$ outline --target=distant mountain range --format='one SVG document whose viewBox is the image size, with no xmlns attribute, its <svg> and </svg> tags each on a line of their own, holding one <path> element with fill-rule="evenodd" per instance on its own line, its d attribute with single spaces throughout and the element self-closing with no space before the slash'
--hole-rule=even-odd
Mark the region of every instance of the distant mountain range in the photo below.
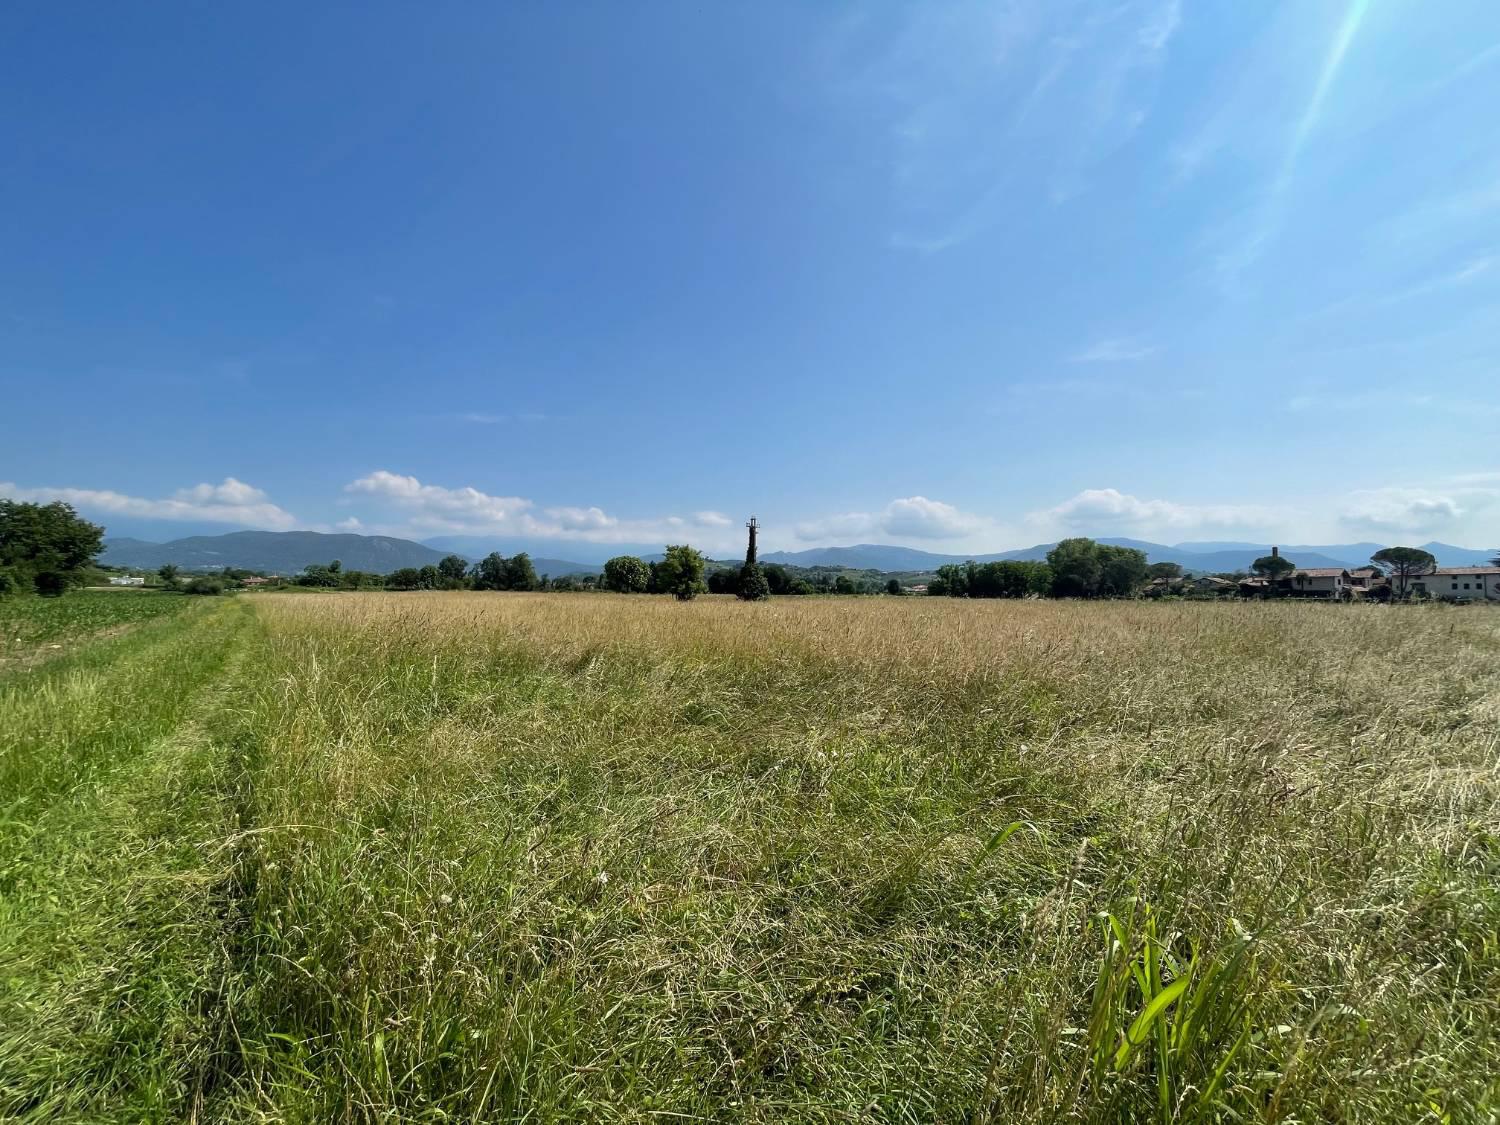
<svg viewBox="0 0 1500 1125">
<path fill-rule="evenodd" d="M 930 571 L 943 564 L 972 560 L 980 562 L 1003 560 L 1043 560 L 1056 543 L 1046 543 L 1027 548 L 988 554 L 943 554 L 896 546 L 864 544 L 849 547 L 817 548 L 794 552 L 781 551 L 762 554 L 762 562 L 804 566 L 837 566 L 884 571 Z M 1208 572 L 1246 570 L 1256 558 L 1270 553 L 1270 545 L 1233 542 L 1182 543 L 1174 546 L 1125 538 L 1099 537 L 1099 542 L 1139 549 L 1153 562 L 1174 562 L 1191 571 Z M 1383 546 L 1377 542 L 1340 545 L 1282 545 L 1281 554 L 1303 567 L 1354 567 L 1366 565 L 1372 554 Z M 1495 551 L 1431 542 L 1420 545 L 1445 566 L 1472 565 L 1494 556 Z"/>
<path fill-rule="evenodd" d="M 292 575 L 308 566 L 338 559 L 345 568 L 386 574 L 396 569 L 434 564 L 454 552 L 472 561 L 494 549 L 488 541 L 453 538 L 420 543 L 394 537 L 306 532 L 241 531 L 218 535 L 189 537 L 160 543 L 131 538 L 106 538 L 100 561 L 107 565 L 153 570 L 170 562 L 185 570 L 217 569 L 226 566 Z M 1055 544 L 1049 543 L 1005 552 L 981 554 L 941 554 L 901 546 L 873 544 L 763 553 L 761 561 L 807 567 L 840 567 L 887 572 L 927 572 L 950 562 L 1006 560 L 1043 560 Z M 1100 542 L 1141 549 L 1151 562 L 1174 562 L 1193 572 L 1245 571 L 1255 558 L 1269 553 L 1269 545 L 1235 542 L 1192 542 L 1173 546 L 1125 538 L 1100 538 Z M 1361 567 L 1382 547 L 1377 542 L 1339 545 L 1283 545 L 1280 552 L 1300 567 Z M 1486 562 L 1496 551 L 1431 542 L 1420 545 L 1446 567 Z M 536 572 L 553 576 L 601 573 L 601 566 L 533 555 Z M 617 548 L 610 553 L 633 553 L 627 548 Z"/>
<path fill-rule="evenodd" d="M 171 563 L 185 570 L 217 569 L 226 566 L 288 575 L 297 573 L 309 566 L 339 560 L 345 569 L 387 574 L 397 569 L 435 564 L 451 552 L 394 537 L 306 532 L 243 531 L 211 536 L 195 536 L 159 543 L 130 538 L 107 538 L 99 561 L 105 565 L 152 570 Z M 599 573 L 599 567 L 533 556 L 533 564 L 538 573 L 553 575 Z"/>
</svg>

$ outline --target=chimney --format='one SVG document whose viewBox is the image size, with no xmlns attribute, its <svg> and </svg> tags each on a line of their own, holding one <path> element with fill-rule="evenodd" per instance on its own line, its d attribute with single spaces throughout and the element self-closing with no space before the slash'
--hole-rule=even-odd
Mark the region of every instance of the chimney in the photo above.
<svg viewBox="0 0 1500 1125">
<path fill-rule="evenodd" d="M 1271 556 L 1274 558 L 1279 557 L 1279 546 L 1271 546 Z"/>
</svg>

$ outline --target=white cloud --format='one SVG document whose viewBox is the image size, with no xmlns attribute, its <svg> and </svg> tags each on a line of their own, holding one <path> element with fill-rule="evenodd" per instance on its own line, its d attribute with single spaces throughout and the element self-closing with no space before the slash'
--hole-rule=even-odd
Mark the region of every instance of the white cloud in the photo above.
<svg viewBox="0 0 1500 1125">
<path fill-rule="evenodd" d="M 571 531 L 604 530 L 618 526 L 619 520 L 606 514 L 603 510 L 595 506 L 586 508 L 572 507 L 548 508 L 545 515 L 557 523 L 559 527 Z"/>
<path fill-rule="evenodd" d="M 473 526 L 503 526 L 516 519 L 533 507 L 532 502 L 522 498 L 492 496 L 470 487 L 453 489 L 423 484 L 416 478 L 379 470 L 346 486 L 348 492 L 381 498 L 411 512 L 420 525 L 457 531 Z"/>
<path fill-rule="evenodd" d="M 1148 344 L 1137 338 L 1125 337 L 1102 339 L 1070 357 L 1072 363 L 1096 363 L 1125 362 L 1141 360 L 1157 353 L 1160 349 L 1156 346 Z"/>
<path fill-rule="evenodd" d="M 393 533 L 425 535 L 441 532 L 457 534 L 508 535 L 599 542 L 654 542 L 687 535 L 713 549 L 728 545 L 731 537 L 724 534 L 734 521 L 716 511 L 698 511 L 689 518 L 673 515 L 652 519 L 623 519 L 595 506 L 554 506 L 540 509 L 532 500 L 514 496 L 495 496 L 471 487 L 454 488 L 425 484 L 415 477 L 379 470 L 348 484 L 344 491 L 400 513 L 405 523 L 387 525 Z"/>
<path fill-rule="evenodd" d="M 798 523 L 793 530 L 796 538 L 805 541 L 818 541 L 834 539 L 845 539 L 865 536 L 878 529 L 877 517 L 869 513 L 853 512 L 833 515 Z"/>
<path fill-rule="evenodd" d="M 1449 527 L 1467 514 L 1458 497 L 1418 488 L 1391 487 L 1382 489 L 1360 490 L 1351 494 L 1348 504 L 1340 516 L 1341 522 L 1352 527 L 1388 532 L 1435 532 Z M 1470 490 L 1472 496 L 1485 490 Z"/>
<path fill-rule="evenodd" d="M 797 524 L 793 534 L 802 541 L 816 541 L 863 536 L 878 533 L 898 538 L 953 539 L 969 535 L 990 526 L 984 518 L 963 512 L 949 504 L 919 496 L 892 500 L 879 513 L 843 513 Z"/>
<path fill-rule="evenodd" d="M 1059 505 L 1028 517 L 1036 525 L 1103 534 L 1112 531 L 1131 531 L 1137 533 L 1210 527 L 1260 527 L 1270 525 L 1286 511 L 1254 505 L 1192 505 L 1161 499 L 1142 499 L 1113 488 L 1083 490 Z"/>
<path fill-rule="evenodd" d="M 362 531 L 364 525 L 357 517 L 349 517 L 336 523 L 335 528 L 340 531 L 344 532 L 357 533 Z"/>
<path fill-rule="evenodd" d="M 983 522 L 978 518 L 962 512 L 951 505 L 919 496 L 891 501 L 885 510 L 881 525 L 883 530 L 893 535 L 920 538 L 944 539 L 957 537 L 977 530 Z"/>
<path fill-rule="evenodd" d="M 226 523 L 273 530 L 288 530 L 298 525 L 296 518 L 270 501 L 266 492 L 231 477 L 227 477 L 219 485 L 204 483 L 183 489 L 164 499 L 140 498 L 112 491 L 69 487 L 24 488 L 11 482 L 0 482 L 0 495 L 16 500 L 49 502 L 57 499 L 71 504 L 85 514 L 112 515 L 169 520 Z"/>
</svg>

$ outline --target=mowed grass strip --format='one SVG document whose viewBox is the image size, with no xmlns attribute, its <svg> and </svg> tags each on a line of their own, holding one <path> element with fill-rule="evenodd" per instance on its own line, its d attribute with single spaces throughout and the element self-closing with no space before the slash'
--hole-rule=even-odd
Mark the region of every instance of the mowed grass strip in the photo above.
<svg viewBox="0 0 1500 1125">
<path fill-rule="evenodd" d="M 234 830 L 233 763 L 201 728 L 253 621 L 243 604 L 198 602 L 174 616 L 77 652 L 0 687 L 0 974 L 0 1115 L 9 1120 L 139 1121 L 180 1119 L 188 1114 L 210 1071 L 216 1037 L 225 1025 L 214 1003 L 225 973 L 224 892 L 231 871 L 224 841 Z"/>
<path fill-rule="evenodd" d="M 207 1103 L 211 1116 L 294 1120 L 697 1119 L 787 1120 L 1479 1119 L 1494 1110 L 1500 962 L 1496 795 L 1500 618 L 1488 612 L 1293 605 L 991 604 L 922 600 L 778 600 L 764 606 L 622 597 L 457 594 L 264 597 L 254 603 L 268 633 L 228 738 L 250 769 L 236 863 L 246 922 L 225 1003 L 237 1034 Z"/>
</svg>

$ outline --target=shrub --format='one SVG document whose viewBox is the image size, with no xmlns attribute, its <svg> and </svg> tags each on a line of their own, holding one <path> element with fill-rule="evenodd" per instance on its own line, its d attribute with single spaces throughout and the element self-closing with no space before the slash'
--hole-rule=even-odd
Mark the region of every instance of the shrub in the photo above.
<svg viewBox="0 0 1500 1125">
<path fill-rule="evenodd" d="M 200 576 L 189 580 L 183 588 L 185 593 L 193 595 L 214 596 L 222 594 L 224 590 L 224 584 L 220 579 L 206 576 Z"/>
</svg>

